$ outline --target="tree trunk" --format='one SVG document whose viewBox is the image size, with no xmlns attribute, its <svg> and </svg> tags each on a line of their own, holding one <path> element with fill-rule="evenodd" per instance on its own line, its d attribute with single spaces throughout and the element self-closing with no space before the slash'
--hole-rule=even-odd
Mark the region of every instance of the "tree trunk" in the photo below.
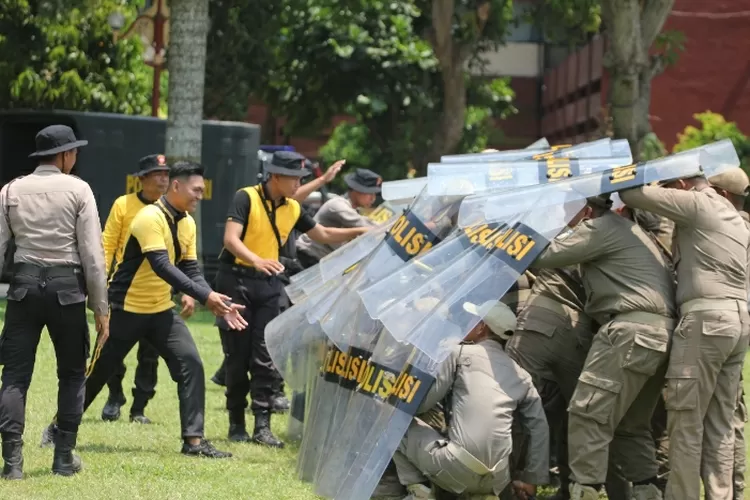
<svg viewBox="0 0 750 500">
<path fill-rule="evenodd" d="M 202 130 L 205 72 L 208 25 L 208 0 L 171 0 L 170 31 L 169 49 L 167 62 L 169 72 L 168 117 L 166 136 L 166 155 L 171 161 L 180 160 L 201 161 L 202 143 Z M 202 267 L 202 223 L 200 203 L 193 214 L 197 227 L 197 243 L 198 262 Z"/>
<path fill-rule="evenodd" d="M 608 101 L 614 136 L 629 140 L 635 162 L 640 158 L 643 138 L 650 132 L 649 114 L 652 79 L 663 70 L 663 60 L 658 56 L 649 56 L 649 50 L 660 32 L 674 4 L 674 0 L 602 0 L 602 18 L 607 28 L 609 39 L 609 50 L 605 57 L 605 66 L 611 75 L 611 86 Z"/>
</svg>

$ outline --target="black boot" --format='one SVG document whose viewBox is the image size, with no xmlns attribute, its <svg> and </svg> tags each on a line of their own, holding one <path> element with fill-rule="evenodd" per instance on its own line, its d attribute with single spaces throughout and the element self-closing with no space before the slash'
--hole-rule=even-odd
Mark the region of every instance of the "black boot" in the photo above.
<svg viewBox="0 0 750 500">
<path fill-rule="evenodd" d="M 126 402 L 126 397 L 122 394 L 110 394 L 110 395 L 102 411 L 101 419 L 105 421 L 117 421 L 120 417 L 121 414 L 120 409 Z"/>
<path fill-rule="evenodd" d="M 235 442 L 249 442 L 251 439 L 246 430 L 245 417 L 243 410 L 238 412 L 229 412 L 229 423 L 228 440 Z"/>
<path fill-rule="evenodd" d="M 24 463 L 22 451 L 23 442 L 20 435 L 16 434 L 3 435 L 2 444 L 2 457 L 4 461 L 4 465 L 1 478 L 9 480 L 19 480 L 23 478 L 23 463 Z"/>
<path fill-rule="evenodd" d="M 251 440 L 255 443 L 275 448 L 284 448 L 284 443 L 277 439 L 272 433 L 270 427 L 270 413 L 267 411 L 255 412 L 255 423 L 254 434 Z"/>
<path fill-rule="evenodd" d="M 54 438 L 56 434 L 58 429 L 56 423 L 52 423 L 44 429 L 40 443 L 40 447 L 45 448 L 54 448 Z"/>
<path fill-rule="evenodd" d="M 272 412 L 277 413 L 284 413 L 290 410 L 290 403 L 287 397 L 283 393 L 275 396 L 272 400 Z"/>
<path fill-rule="evenodd" d="M 55 435 L 55 445 L 52 469 L 52 473 L 64 476 L 71 476 L 79 472 L 82 468 L 81 458 L 73 453 L 76 445 L 77 433 L 65 431 L 58 429 Z"/>
</svg>

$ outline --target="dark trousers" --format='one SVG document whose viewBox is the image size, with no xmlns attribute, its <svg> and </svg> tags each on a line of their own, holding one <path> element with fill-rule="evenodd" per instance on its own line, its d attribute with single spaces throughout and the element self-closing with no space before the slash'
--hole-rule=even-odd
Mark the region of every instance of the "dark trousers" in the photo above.
<svg viewBox="0 0 750 500">
<path fill-rule="evenodd" d="M 138 344 L 137 359 L 138 363 L 136 368 L 134 380 L 134 386 L 132 390 L 133 402 L 131 409 L 131 414 L 135 415 L 143 413 L 147 404 L 154 396 L 157 379 L 159 352 L 146 340 L 141 340 Z M 123 361 L 117 369 L 112 377 L 108 380 L 107 385 L 110 392 L 110 399 L 120 400 L 124 399 L 123 384 L 124 377 L 126 373 L 126 367 Z"/>
<path fill-rule="evenodd" d="M 203 437 L 204 427 L 205 395 L 205 385 L 203 365 L 195 343 L 187 327 L 181 317 L 171 309 L 160 313 L 148 314 L 131 313 L 119 310 L 112 310 L 110 322 L 110 336 L 90 370 L 86 383 L 84 410 L 88 408 L 117 368 L 137 342 L 146 339 L 155 348 L 166 363 L 172 378 L 177 384 L 182 432 L 183 437 Z"/>
<path fill-rule="evenodd" d="M 235 272 L 220 269 L 216 279 L 216 291 L 232 297 L 233 302 L 244 305 L 243 316 L 248 323 L 248 327 L 241 331 L 228 330 L 222 319 L 217 320 L 221 337 L 223 350 L 225 354 L 227 410 L 231 413 L 245 412 L 248 390 L 252 400 L 251 408 L 252 412 L 267 411 L 271 409 L 273 398 L 280 385 L 280 378 L 267 350 L 264 334 L 266 325 L 279 314 L 281 284 L 278 278 L 241 275 Z"/>
<path fill-rule="evenodd" d="M 28 265 L 17 265 L 9 288 L 4 327 L 0 339 L 0 362 L 4 365 L 2 373 L 2 386 L 0 390 L 0 433 L 24 434 L 26 397 L 34 369 L 37 347 L 40 341 L 42 329 L 46 326 L 55 350 L 57 362 L 58 390 L 58 427 L 64 431 L 77 432 L 83 412 L 86 362 L 89 355 L 90 341 L 85 306 L 85 288 L 82 274 L 70 268 L 40 268 Z"/>
</svg>

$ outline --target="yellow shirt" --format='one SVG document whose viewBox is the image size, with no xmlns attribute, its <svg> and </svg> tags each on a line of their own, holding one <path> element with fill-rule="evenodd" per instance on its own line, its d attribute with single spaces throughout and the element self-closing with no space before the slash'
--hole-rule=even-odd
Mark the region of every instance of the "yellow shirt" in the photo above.
<svg viewBox="0 0 750 500">
<path fill-rule="evenodd" d="M 243 224 L 243 231 L 241 237 L 243 244 L 253 253 L 264 259 L 278 260 L 280 247 L 284 245 L 293 229 L 297 230 L 303 234 L 315 227 L 316 223 L 311 216 L 302 210 L 300 205 L 296 200 L 283 198 L 276 204 L 270 201 L 264 185 L 258 185 L 240 189 L 236 194 L 226 220 Z M 251 265 L 234 256 L 224 248 L 220 255 L 220 262 L 227 264 L 239 264 L 245 266 Z M 271 219 L 274 220 L 279 238 L 277 239 Z"/>
<path fill-rule="evenodd" d="M 143 197 L 141 192 L 124 195 L 118 197 L 113 204 L 105 224 L 102 236 L 105 258 L 105 263 L 106 275 L 111 279 L 111 272 L 116 264 L 121 258 L 130 226 L 136 214 L 144 207 L 152 203 Z"/>
<path fill-rule="evenodd" d="M 145 253 L 157 251 L 167 251 L 170 262 L 176 265 L 183 260 L 197 260 L 196 241 L 196 227 L 194 219 L 188 214 L 178 213 L 162 199 L 153 204 L 146 206 L 136 214 L 131 224 L 122 256 L 118 262 L 109 286 L 110 307 L 134 313 L 149 314 L 163 312 L 175 306 L 171 299 L 171 286 L 154 273 Z M 181 256 L 177 258 L 173 242 L 172 229 L 175 225 Z"/>
</svg>

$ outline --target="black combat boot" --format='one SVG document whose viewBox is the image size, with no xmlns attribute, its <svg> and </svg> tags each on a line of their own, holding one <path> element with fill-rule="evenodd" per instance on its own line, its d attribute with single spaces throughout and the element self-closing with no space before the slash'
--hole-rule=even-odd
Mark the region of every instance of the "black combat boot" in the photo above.
<svg viewBox="0 0 750 500">
<path fill-rule="evenodd" d="M 52 469 L 53 474 L 65 476 L 71 476 L 81 471 L 82 467 L 82 462 L 80 458 L 72 452 L 76 447 L 77 433 L 65 431 L 58 429 L 55 435 L 55 445 Z"/>
<path fill-rule="evenodd" d="M 23 459 L 22 450 L 23 442 L 20 435 L 11 433 L 2 435 L 2 457 L 4 461 L 4 465 L 1 478 L 9 480 L 19 480 L 23 478 Z"/>
<path fill-rule="evenodd" d="M 255 424 L 254 433 L 252 437 L 252 441 L 257 444 L 275 448 L 284 448 L 284 443 L 277 439 L 272 433 L 270 427 L 270 412 L 266 411 L 262 411 L 254 413 L 255 419 Z"/>
<path fill-rule="evenodd" d="M 124 394 L 110 394 L 110 395 L 102 411 L 101 418 L 105 421 L 115 421 L 119 420 L 121 413 L 120 408 L 125 405 L 127 401 Z"/>
<path fill-rule="evenodd" d="M 45 448 L 54 448 L 54 438 L 58 430 L 56 423 L 52 423 L 44 429 L 40 443 L 40 447 Z"/>
<path fill-rule="evenodd" d="M 228 440 L 235 442 L 249 442 L 251 439 L 246 430 L 245 416 L 243 411 L 229 412 L 229 423 Z"/>
<path fill-rule="evenodd" d="M 282 393 L 273 397 L 272 402 L 272 413 L 286 413 L 290 408 L 290 403 L 287 397 Z"/>
</svg>

